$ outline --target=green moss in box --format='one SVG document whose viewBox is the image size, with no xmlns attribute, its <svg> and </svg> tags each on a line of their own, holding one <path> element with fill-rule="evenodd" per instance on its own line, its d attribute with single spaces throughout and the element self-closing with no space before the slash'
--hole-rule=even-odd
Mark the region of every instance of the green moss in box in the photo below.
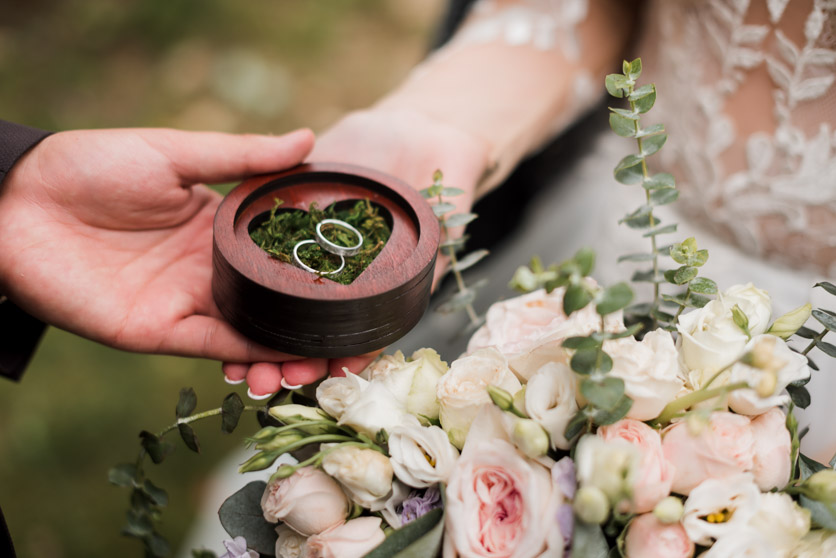
<svg viewBox="0 0 836 558">
<path fill-rule="evenodd" d="M 342 284 L 349 284 L 357 278 L 382 249 L 391 234 L 390 226 L 380 212 L 380 208 L 366 200 L 359 200 L 348 208 L 345 203 L 333 204 L 324 209 L 319 209 L 316 203 L 311 204 L 308 211 L 281 208 L 283 201 L 278 198 L 267 219 L 251 230 L 250 236 L 257 245 L 272 256 L 284 262 L 293 263 L 293 248 L 299 241 L 315 239 L 315 226 L 324 219 L 339 219 L 355 227 L 363 236 L 363 247 L 357 255 L 345 257 L 345 268 L 338 274 L 322 276 Z M 324 273 L 339 269 L 341 257 L 325 252 L 318 244 L 307 244 L 299 248 L 299 257 L 307 265 Z M 342 228 L 324 226 L 322 232 L 325 238 L 338 245 L 349 246 L 356 244 L 356 235 Z"/>
</svg>

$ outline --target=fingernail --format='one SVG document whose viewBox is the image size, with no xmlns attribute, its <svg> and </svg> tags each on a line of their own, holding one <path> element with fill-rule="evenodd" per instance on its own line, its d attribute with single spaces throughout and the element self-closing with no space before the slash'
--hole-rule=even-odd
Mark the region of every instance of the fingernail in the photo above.
<svg viewBox="0 0 836 558">
<path fill-rule="evenodd" d="M 274 394 L 275 393 L 270 393 L 262 395 L 257 395 L 252 392 L 250 388 L 248 388 L 247 393 L 249 397 L 250 398 L 254 400 L 262 400 L 267 399 L 273 396 Z"/>
<path fill-rule="evenodd" d="M 229 384 L 232 385 L 238 385 L 244 382 L 246 380 L 242 379 L 238 380 L 233 380 L 226 376 L 224 376 L 224 381 Z"/>
<path fill-rule="evenodd" d="M 291 385 L 286 382 L 285 378 L 282 378 L 281 382 L 281 386 L 286 389 L 289 390 L 293 390 L 298 389 L 303 387 L 303 385 L 302 384 L 296 385 Z"/>
</svg>

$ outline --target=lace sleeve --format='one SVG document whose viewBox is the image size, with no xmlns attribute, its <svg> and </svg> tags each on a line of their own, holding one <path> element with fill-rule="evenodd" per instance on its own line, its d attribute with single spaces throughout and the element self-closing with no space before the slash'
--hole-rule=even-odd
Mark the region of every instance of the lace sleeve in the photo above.
<svg viewBox="0 0 836 558">
<path fill-rule="evenodd" d="M 480 0 L 474 4 L 462 26 L 450 41 L 415 69 L 402 87 L 381 102 L 381 106 L 408 106 L 479 137 L 491 146 L 492 168 L 477 188 L 476 195 L 482 195 L 505 178 L 519 160 L 540 146 L 598 100 L 603 90 L 590 78 L 610 71 L 621 57 L 629 28 L 630 13 L 628 3 L 615 0 Z"/>
</svg>

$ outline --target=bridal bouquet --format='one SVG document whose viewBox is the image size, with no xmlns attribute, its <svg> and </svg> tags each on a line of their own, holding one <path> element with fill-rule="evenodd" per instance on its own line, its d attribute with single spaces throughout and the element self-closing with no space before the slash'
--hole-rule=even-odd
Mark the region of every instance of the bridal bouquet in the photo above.
<svg viewBox="0 0 836 558">
<path fill-rule="evenodd" d="M 625 283 L 602 287 L 591 277 L 595 254 L 583 249 L 570 260 L 546 268 L 536 260 L 517 271 L 511 285 L 527 294 L 494 304 L 468 343 L 467 353 L 448 364 L 432 349 L 382 356 L 358 375 L 334 376 L 306 389 L 281 393 L 261 412 L 263 427 L 246 440 L 257 452 L 240 467 L 241 472 L 270 470 L 269 482 L 254 481 L 228 499 L 220 510 L 221 521 L 231 536 L 225 557 L 480 557 L 627 557 L 631 558 L 836 557 L 836 470 L 801 455 L 793 407 L 810 404 L 805 385 L 814 366 L 807 356 L 813 348 L 836 357 L 836 348 L 822 339 L 836 328 L 836 313 L 806 306 L 774 318 L 769 295 L 750 283 L 723 288 L 699 273 L 709 257 L 692 238 L 664 247 L 656 245 L 658 236 L 675 232 L 676 225 L 661 225 L 653 209 L 674 201 L 678 194 L 671 174 L 649 174 L 647 159 L 666 142 L 662 126 L 641 127 L 640 116 L 652 107 L 656 94 L 653 85 L 635 86 L 642 67 L 638 59 L 605 80 L 611 95 L 628 100 L 629 108 L 612 109 L 610 122 L 616 134 L 637 139 L 638 153 L 621 160 L 614 173 L 618 182 L 642 185 L 648 202 L 622 219 L 649 239 L 650 251 L 621 258 L 653 266 L 632 276 L 634 281 L 650 283 L 655 296 L 648 304 L 633 304 L 633 290 Z M 151 518 L 163 504 L 158 490 L 135 465 L 114 469 L 110 480 L 131 487 L 146 504 L 129 512 L 128 532 L 143 539 L 152 554 L 157 535 L 152 526 L 141 531 L 144 508 Z M 194 416 L 194 393 L 184 389 L 178 409 L 178 428 L 187 443 L 197 444 L 188 423 Z M 237 396 L 230 396 L 218 412 L 231 431 L 244 408 Z M 168 451 L 159 436 L 144 432 L 143 449 L 156 461 Z M 809 339 L 801 350 L 789 344 L 793 336 Z M 670 256 L 676 266 L 662 271 L 660 258 Z M 822 326 L 820 332 L 803 326 L 811 316 Z M 816 286 L 836 295 L 836 285 L 822 282 Z M 439 193 L 438 179 L 427 195 Z"/>
</svg>

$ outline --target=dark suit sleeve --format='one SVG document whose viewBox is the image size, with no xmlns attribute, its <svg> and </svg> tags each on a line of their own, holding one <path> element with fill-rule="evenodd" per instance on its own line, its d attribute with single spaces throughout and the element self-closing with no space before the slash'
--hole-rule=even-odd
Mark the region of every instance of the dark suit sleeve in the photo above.
<svg viewBox="0 0 836 558">
<path fill-rule="evenodd" d="M 45 329 L 45 324 L 25 313 L 11 302 L 6 300 L 0 303 L 0 376 L 15 380 L 19 380 L 33 353 Z M 50 133 L 48 132 L 0 120 L 0 187 L 14 164 L 30 149 Z"/>
</svg>

